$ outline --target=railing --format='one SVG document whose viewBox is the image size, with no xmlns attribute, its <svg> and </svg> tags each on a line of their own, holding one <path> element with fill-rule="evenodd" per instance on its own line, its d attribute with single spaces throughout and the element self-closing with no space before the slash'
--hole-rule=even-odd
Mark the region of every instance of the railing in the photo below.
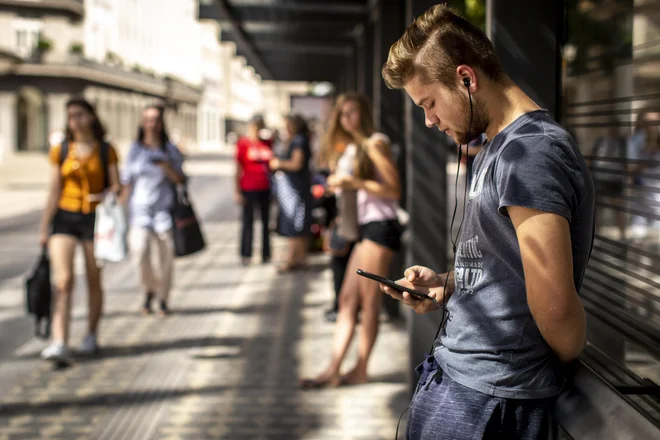
<svg viewBox="0 0 660 440">
<path fill-rule="evenodd" d="M 654 392 L 657 400 L 659 395 L 657 387 L 653 385 L 636 387 L 632 386 L 622 387 L 618 390 L 607 382 L 581 361 L 574 365 L 574 370 L 571 375 L 572 381 L 571 385 L 559 396 L 553 417 L 553 428 L 550 436 L 550 440 L 612 440 L 655 439 L 660 438 L 660 422 L 651 420 L 638 410 L 622 392 L 629 394 Z"/>
<path fill-rule="evenodd" d="M 623 157 L 585 157 L 592 164 L 591 168 L 597 188 L 608 188 L 607 183 L 615 182 L 619 190 L 596 192 L 597 215 L 602 217 L 606 213 L 624 215 L 622 224 L 609 226 L 600 219 L 591 258 L 580 291 L 580 295 L 589 319 L 588 345 L 573 376 L 573 385 L 558 400 L 556 411 L 556 424 L 552 439 L 592 439 L 607 440 L 660 438 L 660 387 L 643 374 L 657 368 L 660 363 L 660 237 L 650 236 L 634 239 L 617 238 L 617 231 L 612 231 L 610 226 L 621 226 L 626 234 L 630 233 L 631 217 L 660 221 L 660 206 L 654 194 L 660 193 L 660 176 L 655 170 L 660 164 L 657 160 L 633 160 Z M 643 362 L 633 360 L 634 356 L 646 356 Z"/>
</svg>

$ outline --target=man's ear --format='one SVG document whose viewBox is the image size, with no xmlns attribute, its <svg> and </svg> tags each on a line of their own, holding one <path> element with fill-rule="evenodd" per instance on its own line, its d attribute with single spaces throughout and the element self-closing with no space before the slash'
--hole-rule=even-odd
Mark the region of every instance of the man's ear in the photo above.
<svg viewBox="0 0 660 440">
<path fill-rule="evenodd" d="M 463 64 L 456 67 L 456 77 L 457 85 L 459 88 L 464 88 L 469 89 L 470 92 L 474 93 L 478 87 L 478 80 L 475 72 L 473 68 L 467 65 Z"/>
</svg>

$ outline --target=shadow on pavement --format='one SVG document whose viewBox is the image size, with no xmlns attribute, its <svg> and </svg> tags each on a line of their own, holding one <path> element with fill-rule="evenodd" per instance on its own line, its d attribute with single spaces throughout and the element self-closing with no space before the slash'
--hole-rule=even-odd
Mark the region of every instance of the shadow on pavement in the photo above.
<svg viewBox="0 0 660 440">
<path fill-rule="evenodd" d="M 211 386 L 200 388 L 187 388 L 158 391 L 150 390 L 114 393 L 104 393 L 83 397 L 74 397 L 70 399 L 52 400 L 47 402 L 37 403 L 22 402 L 5 404 L 0 407 L 0 417 L 12 417 L 24 414 L 35 416 L 57 412 L 69 408 L 88 407 L 109 407 L 146 404 L 167 399 L 175 399 L 189 395 L 201 395 L 221 393 L 229 389 L 225 386 Z"/>
<path fill-rule="evenodd" d="M 392 426 L 392 438 L 394 438 L 396 433 L 396 438 L 406 438 L 405 434 L 409 412 L 408 406 L 410 402 L 411 396 L 407 389 L 399 391 L 391 397 L 388 405 L 391 413 L 395 415 L 398 421 L 400 421 L 400 426 L 397 434 L 395 425 Z M 400 376 L 399 379 L 396 383 L 400 383 Z"/>
<path fill-rule="evenodd" d="M 211 291 L 214 293 L 222 293 L 231 294 L 233 288 L 237 288 L 241 286 L 252 285 L 263 285 L 264 281 L 256 281 L 252 283 L 231 282 L 223 283 L 187 283 L 176 287 L 180 290 L 192 290 Z M 106 295 L 118 295 L 131 294 L 144 299 L 144 294 L 139 286 L 129 285 L 128 286 L 120 287 L 107 286 L 107 291 Z M 223 266 L 214 264 L 212 268 L 217 269 L 222 268 Z M 228 265 L 225 267 L 235 268 L 236 264 Z M 104 318 L 108 315 L 104 314 Z"/>
<path fill-rule="evenodd" d="M 209 307 L 192 308 L 188 307 L 184 308 L 177 308 L 175 305 L 170 308 L 168 317 L 161 319 L 172 319 L 178 316 L 199 316 L 220 313 L 243 314 L 253 314 L 257 313 L 262 314 L 276 313 L 277 304 L 267 304 L 251 305 L 243 307 L 230 307 L 208 308 Z M 103 317 L 103 321 L 127 317 L 134 317 L 142 319 L 159 319 L 154 314 L 147 316 L 142 316 L 142 311 L 139 309 L 134 311 L 133 310 L 108 312 L 104 313 Z M 87 315 L 82 315 L 74 317 L 72 321 L 87 321 Z"/>
<path fill-rule="evenodd" d="M 148 343 L 135 345 L 115 346 L 110 345 L 101 347 L 98 355 L 89 357 L 73 357 L 73 363 L 96 362 L 111 358 L 129 357 L 172 350 L 201 348 L 218 346 L 229 347 L 239 347 L 245 344 L 246 339 L 238 338 L 227 338 L 203 337 L 201 338 L 187 338 L 171 340 L 172 341 Z M 15 358 L 16 360 L 31 359 L 39 358 L 40 352 L 33 352 Z"/>
</svg>

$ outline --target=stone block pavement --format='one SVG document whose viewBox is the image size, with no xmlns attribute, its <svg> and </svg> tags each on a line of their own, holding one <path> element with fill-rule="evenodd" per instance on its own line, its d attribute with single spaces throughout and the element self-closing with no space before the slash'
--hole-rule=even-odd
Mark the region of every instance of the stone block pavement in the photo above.
<svg viewBox="0 0 660 440">
<path fill-rule="evenodd" d="M 91 359 L 77 358 L 69 368 L 55 369 L 37 358 L 44 343 L 33 339 L 17 348 L 0 366 L 0 440 L 35 439 L 167 439 L 330 439 L 393 439 L 398 418 L 408 403 L 406 326 L 401 322 L 384 322 L 370 365 L 371 384 L 330 390 L 302 391 L 296 386 L 299 376 L 317 374 L 328 359 L 333 326 L 323 320 L 323 312 L 332 298 L 331 276 L 324 256 L 315 256 L 309 271 L 277 276 L 273 267 L 257 263 L 245 268 L 237 264 L 238 224 L 226 192 L 206 215 L 204 227 L 209 249 L 197 255 L 177 260 L 172 304 L 173 314 L 164 319 L 138 314 L 142 298 L 132 266 L 126 262 L 108 266 L 105 272 L 106 306 L 100 332 L 101 355 Z M 86 305 L 84 301 L 75 307 L 71 339 L 75 347 L 85 334 Z M 0 295 L 22 295 L 20 279 L 1 286 Z M 283 244 L 276 239 L 276 251 Z"/>
</svg>

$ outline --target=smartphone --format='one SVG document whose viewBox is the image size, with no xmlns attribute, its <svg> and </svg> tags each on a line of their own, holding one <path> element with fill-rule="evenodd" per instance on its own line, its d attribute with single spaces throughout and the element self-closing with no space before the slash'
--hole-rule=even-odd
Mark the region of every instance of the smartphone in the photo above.
<svg viewBox="0 0 660 440">
<path fill-rule="evenodd" d="M 430 300 L 436 302 L 436 300 L 428 295 L 419 291 L 398 284 L 393 281 L 365 271 L 358 269 L 357 274 L 376 281 L 380 283 L 388 286 L 400 292 L 407 292 L 412 295 L 422 299 Z"/>
</svg>

